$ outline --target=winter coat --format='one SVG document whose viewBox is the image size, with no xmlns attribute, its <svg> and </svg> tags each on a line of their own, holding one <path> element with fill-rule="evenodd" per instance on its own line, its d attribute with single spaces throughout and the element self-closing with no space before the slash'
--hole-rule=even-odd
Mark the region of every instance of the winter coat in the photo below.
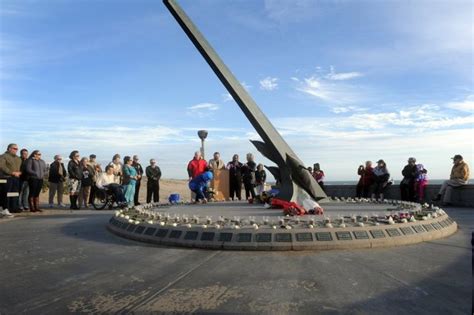
<svg viewBox="0 0 474 315">
<path fill-rule="evenodd" d="M 69 176 L 70 179 L 82 180 L 83 174 L 80 165 L 73 160 L 70 160 L 68 164 L 68 169 L 67 169 Z"/>
<path fill-rule="evenodd" d="M 414 165 L 407 164 L 402 171 L 402 176 L 403 174 L 404 179 L 413 180 L 416 178 L 417 172 L 417 167 L 418 166 Z"/>
<path fill-rule="evenodd" d="M 188 172 L 189 178 L 190 176 L 193 180 L 195 178 L 204 172 L 207 166 L 207 162 L 203 159 L 198 160 L 196 159 L 192 159 L 188 164 L 187 170 Z"/>
<path fill-rule="evenodd" d="M 208 182 L 213 179 L 213 173 L 209 171 L 207 171 L 203 173 L 190 181 L 188 185 L 191 190 L 194 191 L 198 190 L 203 187 L 207 186 Z"/>
<path fill-rule="evenodd" d="M 470 171 L 468 165 L 463 161 L 462 161 L 456 165 L 453 165 L 451 172 L 450 179 L 460 179 L 464 181 L 468 181 L 470 176 Z"/>
<path fill-rule="evenodd" d="M 54 161 L 56 162 L 51 163 L 50 166 L 49 172 L 48 181 L 52 183 L 56 183 L 63 182 L 67 176 L 67 172 L 65 168 L 63 163 L 61 163 Z M 63 174 L 62 177 L 59 173 L 59 169 L 61 166 Z"/>
<path fill-rule="evenodd" d="M 22 161 L 20 157 L 12 154 L 8 152 L 6 152 L 2 155 L 0 155 L 0 176 L 6 177 L 10 177 L 12 172 L 19 172 L 21 168 Z"/>
<path fill-rule="evenodd" d="M 42 159 L 38 160 L 31 158 L 27 158 L 25 166 L 25 170 L 28 176 L 28 178 L 43 179 L 46 173 L 46 164 Z"/>
<path fill-rule="evenodd" d="M 162 175 L 160 168 L 158 166 L 152 167 L 153 166 L 150 166 L 146 167 L 146 175 L 149 183 L 150 182 L 155 181 L 159 181 Z"/>
</svg>

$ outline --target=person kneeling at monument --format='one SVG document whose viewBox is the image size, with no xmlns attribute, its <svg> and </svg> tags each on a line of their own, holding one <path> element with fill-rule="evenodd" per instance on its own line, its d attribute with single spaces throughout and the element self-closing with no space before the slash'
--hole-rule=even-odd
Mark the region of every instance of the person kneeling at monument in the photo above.
<svg viewBox="0 0 474 315">
<path fill-rule="evenodd" d="M 118 205 L 122 207 L 127 206 L 127 203 L 125 199 L 123 190 L 122 186 L 118 182 L 119 178 L 114 175 L 114 169 L 112 165 L 108 165 L 105 169 L 105 172 L 101 173 L 98 177 L 96 183 L 97 188 L 103 190 L 107 193 L 109 193 L 113 195 Z"/>
<path fill-rule="evenodd" d="M 195 193 L 196 195 L 195 203 L 207 203 L 206 195 L 208 188 L 209 181 L 213 179 L 213 174 L 207 167 L 204 172 L 190 181 L 188 185 L 191 191 Z"/>
</svg>

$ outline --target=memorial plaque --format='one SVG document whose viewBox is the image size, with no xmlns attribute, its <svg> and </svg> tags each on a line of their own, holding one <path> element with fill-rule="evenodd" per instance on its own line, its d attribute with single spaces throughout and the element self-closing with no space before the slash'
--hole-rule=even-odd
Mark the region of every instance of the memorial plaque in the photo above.
<svg viewBox="0 0 474 315">
<path fill-rule="evenodd" d="M 251 242 L 252 236 L 252 234 L 250 233 L 240 233 L 239 232 L 237 241 L 240 242 Z"/>
<path fill-rule="evenodd" d="M 400 231 L 396 228 L 389 228 L 391 229 L 386 229 L 387 234 L 391 237 L 394 237 L 401 236 L 401 235 Z"/>
<path fill-rule="evenodd" d="M 150 236 L 154 235 L 154 233 L 155 233 L 157 229 L 155 228 L 150 227 L 148 228 L 147 229 L 144 234 Z"/>
<path fill-rule="evenodd" d="M 444 228 L 448 227 L 449 225 L 447 222 L 447 220 L 444 220 L 438 223 Z"/>
<path fill-rule="evenodd" d="M 414 231 L 410 228 L 412 227 L 401 227 L 400 229 L 404 235 L 410 235 L 414 234 Z"/>
<path fill-rule="evenodd" d="M 130 224 L 125 222 L 124 222 L 121 227 L 122 229 L 126 230 Z"/>
<path fill-rule="evenodd" d="M 437 222 L 430 224 L 437 230 L 441 230 L 443 227 Z M 429 231 L 428 228 L 427 230 Z M 426 229 L 426 226 L 425 227 Z"/>
<path fill-rule="evenodd" d="M 333 239 L 331 233 L 332 232 L 317 232 L 315 234 L 317 241 L 332 241 Z"/>
<path fill-rule="evenodd" d="M 256 241 L 259 242 L 271 242 L 272 233 L 259 233 L 257 234 L 256 235 Z"/>
<path fill-rule="evenodd" d="M 279 233 L 275 234 L 275 241 L 278 242 L 291 242 L 292 240 L 292 238 L 291 233 Z"/>
<path fill-rule="evenodd" d="M 215 236 L 215 233 L 213 232 L 203 232 L 201 236 L 201 241 L 213 241 Z"/>
<path fill-rule="evenodd" d="M 352 240 L 352 237 L 350 232 L 348 231 L 339 231 L 341 232 L 336 232 L 337 239 L 340 240 Z"/>
<path fill-rule="evenodd" d="M 184 237 L 184 240 L 197 240 L 198 234 L 198 232 L 196 231 L 190 231 L 186 232 L 186 233 Z"/>
<path fill-rule="evenodd" d="M 369 239 L 369 235 L 368 235 L 367 231 L 353 231 L 353 233 L 356 239 Z"/>
<path fill-rule="evenodd" d="M 454 220 L 452 218 L 448 217 L 447 220 L 448 223 L 450 224 L 454 223 Z"/>
<path fill-rule="evenodd" d="M 155 236 L 162 238 L 166 237 L 166 234 L 167 236 L 169 230 L 167 229 L 159 229 Z"/>
<path fill-rule="evenodd" d="M 384 234 L 383 230 L 370 230 L 370 232 L 372 236 L 374 239 L 381 238 L 385 238 L 385 234 Z"/>
<path fill-rule="evenodd" d="M 179 239 L 181 237 L 182 233 L 182 231 L 180 230 L 172 230 L 169 236 L 169 238 Z"/>
<path fill-rule="evenodd" d="M 219 239 L 217 239 L 221 242 L 231 242 L 233 235 L 233 233 L 220 233 L 219 235 Z"/>
<path fill-rule="evenodd" d="M 127 231 L 129 232 L 133 232 L 137 226 L 138 225 L 133 224 L 129 224 L 128 228 L 127 226 Z"/>
<path fill-rule="evenodd" d="M 424 228 L 420 225 L 414 225 L 413 228 L 414 229 L 416 233 L 421 233 L 425 232 Z"/>
<path fill-rule="evenodd" d="M 296 233 L 296 240 L 299 242 L 311 242 L 313 241 L 313 237 L 311 233 L 307 232 L 308 233 Z"/>
<path fill-rule="evenodd" d="M 423 227 L 427 230 L 425 231 L 429 231 L 427 232 L 434 230 L 433 226 L 432 226 L 429 224 L 424 224 Z"/>
<path fill-rule="evenodd" d="M 144 232 L 145 228 L 145 226 L 139 226 L 135 229 L 134 233 L 138 234 L 142 234 Z"/>
<path fill-rule="evenodd" d="M 127 222 L 119 222 L 118 227 L 123 229 L 127 228 L 125 227 L 129 225 L 128 224 Z"/>
</svg>

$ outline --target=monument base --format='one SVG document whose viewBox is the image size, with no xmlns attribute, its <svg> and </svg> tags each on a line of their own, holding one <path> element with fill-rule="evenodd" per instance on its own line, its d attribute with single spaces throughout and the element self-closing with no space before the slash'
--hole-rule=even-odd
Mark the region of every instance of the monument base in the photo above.
<svg viewBox="0 0 474 315">
<path fill-rule="evenodd" d="M 280 209 L 267 209 L 259 205 L 251 205 L 240 202 L 212 203 L 204 205 L 191 205 L 185 204 L 174 206 L 150 204 L 139 206 L 127 211 L 117 211 L 115 216 L 109 220 L 108 229 L 119 236 L 139 241 L 163 245 L 212 249 L 245 250 L 318 250 L 371 248 L 407 245 L 446 237 L 456 232 L 457 224 L 440 208 L 423 208 L 419 204 L 397 201 L 388 201 L 380 204 L 368 201 L 334 200 L 322 204 L 325 209 L 325 217 L 317 216 L 283 217 Z"/>
</svg>

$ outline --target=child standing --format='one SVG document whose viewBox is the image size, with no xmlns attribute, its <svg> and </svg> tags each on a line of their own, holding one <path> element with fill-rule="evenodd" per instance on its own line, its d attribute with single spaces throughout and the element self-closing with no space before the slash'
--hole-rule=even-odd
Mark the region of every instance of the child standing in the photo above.
<svg viewBox="0 0 474 315">
<path fill-rule="evenodd" d="M 421 203 L 424 201 L 424 197 L 425 187 L 427 186 L 428 182 L 427 170 L 424 168 L 423 164 L 418 164 L 416 165 L 417 171 L 416 175 L 415 188 L 415 193 L 416 191 L 418 201 Z"/>
</svg>

